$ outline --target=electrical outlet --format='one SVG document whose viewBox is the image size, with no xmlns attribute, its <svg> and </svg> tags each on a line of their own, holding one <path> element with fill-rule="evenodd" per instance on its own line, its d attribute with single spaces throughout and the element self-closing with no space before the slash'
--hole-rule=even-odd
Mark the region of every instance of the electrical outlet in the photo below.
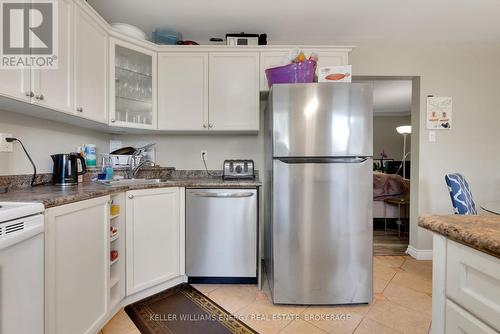
<svg viewBox="0 0 500 334">
<path fill-rule="evenodd" d="M 200 153 L 200 157 L 203 162 L 203 160 L 207 161 L 208 159 L 207 150 L 202 150 Z"/>
<path fill-rule="evenodd" d="M 0 152 L 13 152 L 13 143 L 10 143 L 5 140 L 6 139 L 4 138 L 13 137 L 12 134 L 10 134 L 0 133 Z"/>
</svg>

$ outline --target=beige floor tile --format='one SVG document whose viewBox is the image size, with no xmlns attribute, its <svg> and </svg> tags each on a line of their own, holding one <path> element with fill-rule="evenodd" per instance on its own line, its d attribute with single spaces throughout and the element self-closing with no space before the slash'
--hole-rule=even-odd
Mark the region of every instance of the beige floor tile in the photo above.
<svg viewBox="0 0 500 334">
<path fill-rule="evenodd" d="M 430 295 L 432 294 L 432 280 L 424 279 L 419 276 L 409 273 L 405 271 L 402 271 L 397 273 L 391 281 L 391 283 L 406 287 L 416 291 L 424 293 Z"/>
<path fill-rule="evenodd" d="M 430 318 L 432 314 L 432 298 L 428 295 L 394 283 L 391 281 L 382 294 L 390 301 L 412 310 L 413 310 Z"/>
<path fill-rule="evenodd" d="M 357 305 L 353 306 L 330 306 L 326 307 L 322 306 L 310 306 L 301 314 L 301 318 L 319 328 L 329 333 L 347 333 L 351 334 L 359 324 L 370 308 L 370 305 Z"/>
<path fill-rule="evenodd" d="M 376 321 L 386 326 L 406 334 L 427 334 L 431 319 L 429 316 L 425 315 L 420 312 L 414 311 L 398 305 L 389 301 L 376 301 L 367 314 L 366 313 L 366 318 Z"/>
<path fill-rule="evenodd" d="M 278 333 L 281 334 L 323 334 L 328 333 L 305 321 L 298 319 L 300 320 L 295 320 L 293 321 L 282 330 Z"/>
<path fill-rule="evenodd" d="M 359 325 L 355 331 L 354 334 L 400 334 L 402 333 L 394 329 L 392 329 L 376 321 L 372 320 L 368 318 L 364 318 Z"/>
<path fill-rule="evenodd" d="M 134 329 L 133 329 L 125 333 L 122 334 L 141 334 L 141 332 L 136 328 Z"/>
<path fill-rule="evenodd" d="M 419 278 L 431 281 L 432 279 L 432 261 L 426 261 L 411 259 L 407 259 L 401 267 L 404 271 Z"/>
<path fill-rule="evenodd" d="M 211 292 L 221 287 L 225 286 L 226 285 L 218 284 L 191 284 L 193 287 L 202 293 L 206 295 Z"/>
<path fill-rule="evenodd" d="M 209 293 L 208 292 L 208 297 L 225 309 L 230 313 L 234 313 L 239 310 L 248 305 L 257 299 L 258 290 L 256 286 L 252 285 L 228 285 L 216 289 Z"/>
<path fill-rule="evenodd" d="M 381 292 L 385 289 L 388 284 L 398 272 L 398 268 L 391 267 L 377 262 L 374 266 L 374 292 L 377 293 Z"/>
<path fill-rule="evenodd" d="M 128 316 L 123 309 L 120 309 L 110 321 L 104 326 L 102 330 L 104 334 L 123 334 L 133 330 L 137 330 L 136 326 Z"/>
<path fill-rule="evenodd" d="M 277 333 L 294 320 L 298 319 L 299 315 L 307 308 L 304 306 L 294 306 L 274 305 L 268 300 L 257 300 L 246 307 L 236 312 L 237 317 L 260 334 L 268 334 Z"/>
<path fill-rule="evenodd" d="M 381 265 L 398 268 L 402 265 L 407 257 L 403 256 L 375 256 L 374 259 L 374 266 Z"/>
</svg>

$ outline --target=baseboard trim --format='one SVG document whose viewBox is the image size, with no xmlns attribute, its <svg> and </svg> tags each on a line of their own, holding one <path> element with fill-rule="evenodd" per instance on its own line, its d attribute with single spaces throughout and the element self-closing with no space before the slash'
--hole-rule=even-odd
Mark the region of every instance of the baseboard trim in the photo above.
<svg viewBox="0 0 500 334">
<path fill-rule="evenodd" d="M 432 260 L 432 250 L 421 250 L 417 249 L 410 245 L 409 245 L 406 251 L 407 254 L 414 258 L 418 260 Z"/>
</svg>

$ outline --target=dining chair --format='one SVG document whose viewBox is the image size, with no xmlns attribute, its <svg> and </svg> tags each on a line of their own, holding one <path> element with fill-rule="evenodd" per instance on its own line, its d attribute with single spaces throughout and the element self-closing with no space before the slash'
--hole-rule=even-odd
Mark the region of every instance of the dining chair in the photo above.
<svg viewBox="0 0 500 334">
<path fill-rule="evenodd" d="M 476 215 L 477 213 L 476 206 L 471 192 L 468 184 L 462 174 L 456 173 L 451 174 L 446 174 L 445 177 L 446 184 L 447 184 L 455 214 L 466 215 Z"/>
</svg>

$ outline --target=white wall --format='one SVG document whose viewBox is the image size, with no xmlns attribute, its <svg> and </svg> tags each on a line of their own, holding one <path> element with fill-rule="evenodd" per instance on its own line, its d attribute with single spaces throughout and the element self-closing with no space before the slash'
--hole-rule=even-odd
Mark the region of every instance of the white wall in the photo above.
<svg viewBox="0 0 500 334">
<path fill-rule="evenodd" d="M 109 146 L 108 141 L 109 135 L 64 124 L 35 118 L 19 114 L 4 111 L 0 111 L 0 133 L 9 133 L 22 140 L 26 148 L 32 157 L 37 167 L 37 171 L 41 173 L 52 172 L 52 161 L 50 154 L 74 152 L 76 147 L 85 143 L 90 144 L 96 144 L 98 152 L 109 152 Z M 0 175 L 21 174 L 32 174 L 32 168 L 19 143 L 13 143 L 14 149 L 12 153 L 8 152 L 0 152 Z"/>
<path fill-rule="evenodd" d="M 386 47 L 371 45 L 373 46 L 360 46 L 353 51 L 350 58 L 355 75 L 370 76 L 420 76 L 420 95 L 419 190 L 418 213 L 452 214 L 450 199 L 444 181 L 444 173 L 461 172 L 468 179 L 476 202 L 500 199 L 500 156 L 499 152 L 500 134 L 500 48 L 496 46 L 475 45 L 409 46 Z M 428 142 L 428 132 L 425 128 L 425 108 L 427 95 L 453 96 L 453 128 L 448 131 L 443 130 L 436 133 L 437 142 Z M 412 245 L 418 249 L 432 249 L 431 233 L 419 228 L 416 243 Z"/>
</svg>

